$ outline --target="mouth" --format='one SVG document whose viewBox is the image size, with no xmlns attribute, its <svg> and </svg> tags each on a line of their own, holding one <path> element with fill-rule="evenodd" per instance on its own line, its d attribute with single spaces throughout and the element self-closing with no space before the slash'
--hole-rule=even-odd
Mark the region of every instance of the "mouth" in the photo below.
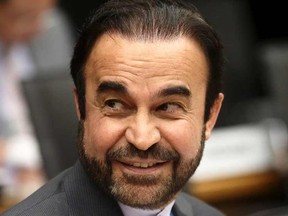
<svg viewBox="0 0 288 216">
<path fill-rule="evenodd" d="M 151 160 L 147 161 L 139 160 L 117 160 L 113 163 L 116 169 L 117 168 L 118 168 L 123 171 L 122 172 L 139 175 L 147 175 L 152 174 L 154 175 L 158 173 L 160 174 L 165 168 L 169 163 L 169 161 L 157 161 Z"/>
<path fill-rule="evenodd" d="M 129 162 L 124 164 L 138 168 L 148 168 L 156 166 L 165 162 L 157 162 L 159 163 L 155 162 L 157 163 L 153 162 L 147 162 L 149 163 L 145 162 L 147 163 L 143 162 L 139 162 L 131 163 Z"/>
</svg>

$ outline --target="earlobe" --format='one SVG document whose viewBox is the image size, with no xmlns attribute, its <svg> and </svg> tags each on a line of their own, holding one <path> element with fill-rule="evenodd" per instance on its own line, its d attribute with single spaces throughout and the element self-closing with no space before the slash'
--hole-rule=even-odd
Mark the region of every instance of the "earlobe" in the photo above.
<svg viewBox="0 0 288 216">
<path fill-rule="evenodd" d="M 208 140 L 210 138 L 211 134 L 212 131 L 215 125 L 219 114 L 221 109 L 222 103 L 224 99 L 224 95 L 223 93 L 219 93 L 218 98 L 214 101 L 213 105 L 210 109 L 210 115 L 208 121 L 206 123 L 205 139 Z"/>
<path fill-rule="evenodd" d="M 76 115 L 77 113 L 78 120 L 80 120 L 80 113 L 79 104 L 79 100 L 76 87 L 75 86 L 73 92 L 74 96 L 74 100 L 76 111 Z"/>
</svg>

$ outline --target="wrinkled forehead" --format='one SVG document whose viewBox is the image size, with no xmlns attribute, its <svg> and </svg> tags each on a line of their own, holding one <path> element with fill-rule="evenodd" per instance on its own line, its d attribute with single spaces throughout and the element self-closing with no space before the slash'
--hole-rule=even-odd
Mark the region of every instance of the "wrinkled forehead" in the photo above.
<svg viewBox="0 0 288 216">
<path fill-rule="evenodd" d="M 145 41 L 137 39 L 126 38 L 118 34 L 104 34 L 95 43 L 85 66 L 85 73 L 86 77 L 98 77 L 110 75 L 117 75 L 121 76 L 128 72 L 134 75 L 139 75 L 149 77 L 157 76 L 158 77 L 169 75 L 176 77 L 179 75 L 184 75 L 187 77 L 196 76 L 207 81 L 208 73 L 208 65 L 206 57 L 200 45 L 195 41 L 183 36 L 169 40 L 161 40 Z"/>
<path fill-rule="evenodd" d="M 152 59 L 156 57 L 163 58 L 162 61 L 169 61 L 170 58 L 173 58 L 178 61 L 184 60 L 189 61 L 193 61 L 198 57 L 205 61 L 203 62 L 207 65 L 207 59 L 203 50 L 197 41 L 193 39 L 189 38 L 185 36 L 179 36 L 174 38 L 163 40 L 165 39 L 142 40 L 138 38 L 128 38 L 120 34 L 116 33 L 105 33 L 98 38 L 94 44 L 88 57 L 88 61 L 97 62 L 101 60 L 114 60 L 121 57 L 125 59 L 125 57 L 134 59 L 135 58 Z"/>
</svg>

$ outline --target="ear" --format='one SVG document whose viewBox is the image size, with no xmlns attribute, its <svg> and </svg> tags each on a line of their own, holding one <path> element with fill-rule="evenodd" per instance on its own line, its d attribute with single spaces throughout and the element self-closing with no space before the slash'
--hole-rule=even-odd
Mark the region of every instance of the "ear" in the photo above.
<svg viewBox="0 0 288 216">
<path fill-rule="evenodd" d="M 75 86 L 73 91 L 74 97 L 74 101 L 76 109 L 76 113 L 78 118 L 79 121 L 81 117 L 80 115 L 79 102 L 79 97 L 78 96 L 76 87 Z"/>
<path fill-rule="evenodd" d="M 210 138 L 211 134 L 212 131 L 215 125 L 221 108 L 223 100 L 224 100 L 224 95 L 223 93 L 219 93 L 218 97 L 214 102 L 211 108 L 210 109 L 210 113 L 208 121 L 206 123 L 205 139 L 208 140 Z"/>
</svg>

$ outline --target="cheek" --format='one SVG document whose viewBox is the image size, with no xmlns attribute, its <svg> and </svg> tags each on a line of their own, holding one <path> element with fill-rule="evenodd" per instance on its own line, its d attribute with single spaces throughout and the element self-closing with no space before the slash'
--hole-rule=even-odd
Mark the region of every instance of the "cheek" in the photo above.
<svg viewBox="0 0 288 216">
<path fill-rule="evenodd" d="M 108 150 L 118 143 L 121 138 L 123 134 L 123 126 L 118 122 L 114 122 L 104 117 L 102 118 L 91 118 L 91 116 L 87 116 L 87 117 L 84 124 L 84 143 L 86 154 L 87 154 L 91 157 L 93 157 L 97 156 L 97 159 L 104 159 L 106 154 Z"/>
<path fill-rule="evenodd" d="M 201 144 L 202 132 L 202 124 L 193 124 L 184 120 L 180 120 L 176 122 L 175 122 L 169 126 L 165 127 L 165 128 L 162 133 L 162 137 L 169 143 L 169 145 L 177 151 L 183 159 L 188 159 L 194 158 L 197 154 Z"/>
</svg>

